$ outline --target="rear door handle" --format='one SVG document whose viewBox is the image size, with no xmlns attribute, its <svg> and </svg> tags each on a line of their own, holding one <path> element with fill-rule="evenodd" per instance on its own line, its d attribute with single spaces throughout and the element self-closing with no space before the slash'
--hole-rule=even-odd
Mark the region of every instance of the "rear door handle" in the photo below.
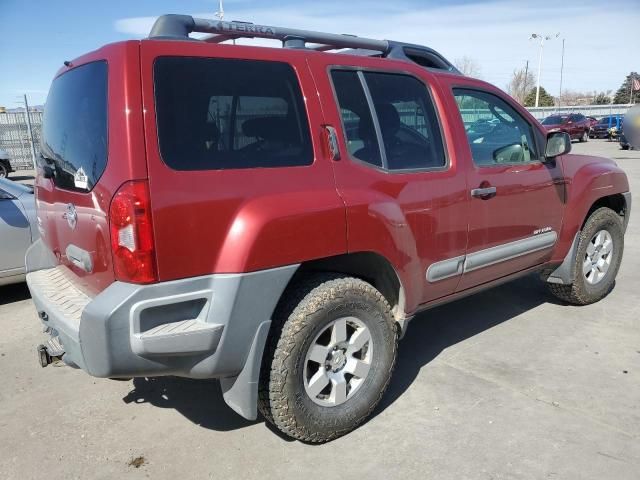
<svg viewBox="0 0 640 480">
<path fill-rule="evenodd" d="M 487 187 L 483 188 L 480 188 L 472 189 L 470 194 L 474 197 L 484 199 L 488 199 L 494 197 L 496 194 L 496 187 Z"/>
</svg>

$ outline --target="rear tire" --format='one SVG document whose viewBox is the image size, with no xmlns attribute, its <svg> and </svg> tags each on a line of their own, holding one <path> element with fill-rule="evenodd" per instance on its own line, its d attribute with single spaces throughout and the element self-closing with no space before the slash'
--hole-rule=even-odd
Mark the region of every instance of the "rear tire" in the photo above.
<svg viewBox="0 0 640 480">
<path fill-rule="evenodd" d="M 372 412 L 382 397 L 389 383 L 395 363 L 398 337 L 390 306 L 382 295 L 368 283 L 356 278 L 325 274 L 309 279 L 290 292 L 274 316 L 274 323 L 262 363 L 259 393 L 259 409 L 266 419 L 288 436 L 307 442 L 320 443 L 335 439 L 358 427 Z"/>
<path fill-rule="evenodd" d="M 0 162 L 0 178 L 8 178 L 9 174 L 9 170 L 5 163 L 4 162 Z"/>
<path fill-rule="evenodd" d="M 598 301 L 605 297 L 613 288 L 623 255 L 624 245 L 624 233 L 622 221 L 619 215 L 611 209 L 604 207 L 593 212 L 586 222 L 580 235 L 576 251 L 575 265 L 573 273 L 574 283 L 570 285 L 548 284 L 551 293 L 558 298 L 566 302 L 577 305 L 587 305 Z"/>
</svg>

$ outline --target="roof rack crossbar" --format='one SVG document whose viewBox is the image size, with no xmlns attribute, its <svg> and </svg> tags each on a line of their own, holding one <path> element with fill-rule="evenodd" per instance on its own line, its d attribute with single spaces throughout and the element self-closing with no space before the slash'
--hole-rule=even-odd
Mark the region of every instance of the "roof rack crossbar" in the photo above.
<svg viewBox="0 0 640 480">
<path fill-rule="evenodd" d="M 307 48 L 317 51 L 325 51 L 347 49 L 360 55 L 378 55 L 412 62 L 428 68 L 460 73 L 447 59 L 436 51 L 428 47 L 392 41 L 366 38 L 345 34 L 338 34 L 254 24 L 249 22 L 227 21 L 196 18 L 186 15 L 169 14 L 159 17 L 155 22 L 149 35 L 149 39 L 169 39 L 190 40 L 189 34 L 194 32 L 211 34 L 201 40 L 211 43 L 220 43 L 224 41 L 239 38 L 260 38 L 280 40 L 285 48 Z"/>
<path fill-rule="evenodd" d="M 149 38 L 176 38 L 189 39 L 188 34 L 194 32 L 226 36 L 225 39 L 238 38 L 262 38 L 280 40 L 285 43 L 289 40 L 299 40 L 291 43 L 299 48 L 300 42 L 329 45 L 335 48 L 364 48 L 384 52 L 389 49 L 389 43 L 385 40 L 378 40 L 342 34 L 336 34 L 297 29 L 269 26 L 235 21 L 231 22 L 198 18 L 185 15 L 175 15 L 171 14 L 159 17 L 151 30 Z M 207 41 L 217 43 L 221 41 L 214 37 L 209 37 Z"/>
</svg>

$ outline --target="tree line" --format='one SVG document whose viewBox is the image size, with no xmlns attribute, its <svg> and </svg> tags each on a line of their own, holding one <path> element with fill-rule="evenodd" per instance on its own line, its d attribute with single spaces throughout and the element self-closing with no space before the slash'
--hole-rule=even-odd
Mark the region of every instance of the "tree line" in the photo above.
<svg viewBox="0 0 640 480">
<path fill-rule="evenodd" d="M 634 78 L 640 79 L 640 74 L 631 71 L 626 77 L 621 85 L 615 93 L 611 90 L 584 92 L 569 90 L 563 91 L 560 97 L 549 94 L 541 84 L 540 89 L 539 106 L 546 107 L 560 105 L 598 105 L 640 103 L 640 91 L 631 91 L 632 82 Z M 530 71 L 523 68 L 514 70 L 510 81 L 506 86 L 506 91 L 521 104 L 527 107 L 535 107 L 536 89 L 536 80 L 534 74 Z M 472 58 L 466 56 L 453 60 L 456 67 L 465 75 L 481 79 L 481 70 L 477 62 Z"/>
</svg>

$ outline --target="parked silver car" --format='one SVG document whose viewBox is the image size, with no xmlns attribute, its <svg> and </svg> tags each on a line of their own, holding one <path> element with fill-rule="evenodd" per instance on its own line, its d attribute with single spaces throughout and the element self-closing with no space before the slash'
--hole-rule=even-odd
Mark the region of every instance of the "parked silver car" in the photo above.
<svg viewBox="0 0 640 480">
<path fill-rule="evenodd" d="M 22 282 L 25 278 L 25 252 L 32 242 L 36 240 L 39 236 L 36 220 L 34 192 L 31 187 L 0 178 L 0 285 Z"/>
</svg>

